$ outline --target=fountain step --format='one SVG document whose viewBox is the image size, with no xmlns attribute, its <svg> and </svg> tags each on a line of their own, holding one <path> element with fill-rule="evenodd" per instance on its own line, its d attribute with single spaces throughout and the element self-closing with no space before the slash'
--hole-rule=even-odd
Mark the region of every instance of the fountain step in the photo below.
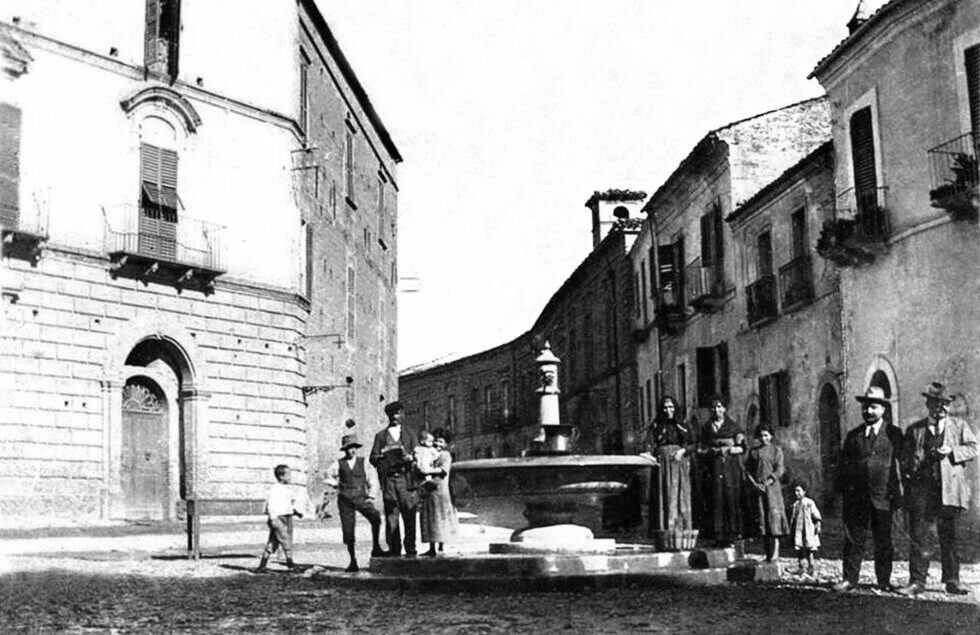
<svg viewBox="0 0 980 635">
<path fill-rule="evenodd" d="M 393 572 L 394 567 L 386 567 L 379 571 L 374 566 L 377 559 L 372 560 L 371 571 L 354 574 L 318 574 L 315 578 L 332 585 L 407 591 L 506 593 L 534 591 L 568 591 L 583 588 L 619 588 L 629 586 L 705 586 L 725 584 L 731 582 L 741 583 L 779 581 L 778 565 L 753 561 L 738 561 L 728 566 L 699 569 L 668 567 L 647 570 L 608 569 L 576 572 L 568 571 L 546 574 L 494 573 L 484 570 L 453 571 L 448 575 L 435 575 L 436 570 L 424 562 L 448 562 L 456 558 L 448 557 L 423 561 L 408 561 L 424 563 L 413 571 L 408 567 Z"/>
<path fill-rule="evenodd" d="M 615 553 L 524 553 L 474 554 L 433 558 L 371 558 L 371 572 L 384 575 L 432 578 L 468 578 L 486 576 L 511 578 L 534 577 L 554 577 L 584 575 L 637 574 L 658 574 L 670 571 L 725 569 L 735 563 L 734 549 L 718 549 L 676 552 L 656 552 L 651 550 L 633 549 L 621 545 Z"/>
</svg>

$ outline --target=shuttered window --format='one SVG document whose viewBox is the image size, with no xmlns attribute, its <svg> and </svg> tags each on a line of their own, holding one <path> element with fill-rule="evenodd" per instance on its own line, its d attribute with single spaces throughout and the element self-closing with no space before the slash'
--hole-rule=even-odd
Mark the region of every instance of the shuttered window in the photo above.
<svg viewBox="0 0 980 635">
<path fill-rule="evenodd" d="M 699 407 L 705 408 L 710 406 L 712 398 L 719 395 L 727 401 L 729 397 L 730 386 L 729 379 L 729 359 L 727 343 L 723 342 L 713 347 L 700 347 L 696 349 L 697 393 Z"/>
<path fill-rule="evenodd" d="M 0 104 L 0 224 L 5 228 L 19 228 L 19 164 L 21 117 L 20 109 L 8 104 Z"/>
<path fill-rule="evenodd" d="M 701 266 L 705 268 L 712 266 L 713 262 L 714 248 L 714 240 L 713 236 L 714 230 L 714 224 L 712 216 L 709 213 L 700 217 L 701 260 Z"/>
<path fill-rule="evenodd" d="M 807 252 L 807 240 L 806 227 L 805 208 L 800 208 L 792 213 L 791 218 L 791 238 L 792 258 L 794 259 L 804 256 Z"/>
<path fill-rule="evenodd" d="M 657 248 L 651 246 L 648 251 L 649 272 L 650 292 L 651 297 L 656 297 L 657 281 L 658 280 L 657 273 L 657 263 L 656 259 L 657 253 Z"/>
<path fill-rule="evenodd" d="M 970 113 L 971 131 L 976 135 L 980 130 L 980 45 L 968 48 L 965 52 L 965 60 Z"/>
<path fill-rule="evenodd" d="M 300 85 L 299 122 L 300 126 L 304 132 L 308 132 L 309 128 L 309 71 L 311 60 L 301 48 L 300 53 Z"/>
<path fill-rule="evenodd" d="M 176 260 L 177 245 L 176 240 L 179 202 L 177 191 L 177 152 L 143 143 L 140 147 L 140 165 L 141 191 L 139 225 L 138 229 L 139 239 L 138 249 L 140 253 L 172 261 Z"/>
<path fill-rule="evenodd" d="M 850 125 L 850 130 L 855 192 L 860 206 L 862 201 L 869 200 L 867 194 L 877 188 L 875 152 L 873 132 L 872 112 L 870 107 L 866 107 L 852 114 Z"/>
<path fill-rule="evenodd" d="M 757 237 L 757 256 L 758 278 L 762 278 L 773 274 L 773 259 L 771 233 L 768 231 L 760 233 Z"/>
<path fill-rule="evenodd" d="M 759 386 L 760 408 L 759 419 L 761 423 L 772 426 L 787 427 L 791 425 L 790 384 L 788 371 L 783 370 L 759 378 Z"/>
<path fill-rule="evenodd" d="M 674 283 L 676 291 L 675 296 L 675 301 L 678 306 L 685 306 L 684 282 L 685 248 L 683 236 L 679 236 L 675 241 L 673 246 L 674 268 Z"/>
</svg>

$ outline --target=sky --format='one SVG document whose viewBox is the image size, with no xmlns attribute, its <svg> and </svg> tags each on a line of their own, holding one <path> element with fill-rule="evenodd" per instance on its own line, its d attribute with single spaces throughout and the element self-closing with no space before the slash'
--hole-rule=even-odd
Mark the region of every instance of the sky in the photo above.
<svg viewBox="0 0 980 635">
<path fill-rule="evenodd" d="M 481 351 L 506 342 L 529 329 L 551 296 L 591 249 L 591 220 L 584 203 L 593 192 L 613 188 L 655 191 L 706 132 L 731 122 L 824 93 L 817 81 L 805 79 L 817 62 L 847 35 L 846 25 L 859 2 L 851 0 L 318 0 L 319 6 L 405 160 L 398 168 L 399 368 Z M 871 0 L 869 10 L 884 3 Z"/>
</svg>

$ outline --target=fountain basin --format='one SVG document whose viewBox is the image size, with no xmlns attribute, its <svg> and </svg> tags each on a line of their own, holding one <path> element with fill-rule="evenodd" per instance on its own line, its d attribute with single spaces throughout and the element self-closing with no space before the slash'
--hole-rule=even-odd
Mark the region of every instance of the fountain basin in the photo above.
<svg viewBox="0 0 980 635">
<path fill-rule="evenodd" d="M 633 541 L 646 539 L 649 533 L 648 516 L 650 484 L 657 466 L 649 460 L 636 456 L 600 455 L 555 455 L 469 460 L 455 462 L 449 479 L 456 509 L 474 515 L 477 523 L 519 530 L 561 524 L 573 524 L 589 528 L 597 538 L 614 538 Z"/>
</svg>

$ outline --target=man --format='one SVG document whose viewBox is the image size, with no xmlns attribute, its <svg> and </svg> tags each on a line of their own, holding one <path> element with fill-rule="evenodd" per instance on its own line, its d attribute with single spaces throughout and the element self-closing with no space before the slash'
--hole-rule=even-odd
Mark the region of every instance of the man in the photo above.
<svg viewBox="0 0 980 635">
<path fill-rule="evenodd" d="M 929 535 L 938 528 L 939 547 L 942 569 L 942 580 L 948 593 L 958 595 L 969 594 L 968 590 L 960 586 L 956 535 L 958 520 L 969 501 L 970 491 L 964 465 L 977 457 L 977 442 L 974 433 L 965 421 L 948 415 L 949 405 L 954 399 L 943 384 L 934 381 L 923 394 L 929 416 L 916 422 L 907 429 L 900 459 L 906 489 L 906 503 L 910 522 L 909 585 L 900 591 L 907 595 L 916 595 L 925 590 L 931 550 L 928 544 Z"/>
<path fill-rule="evenodd" d="M 358 450 L 361 446 L 355 433 L 342 436 L 341 449 L 344 457 L 332 464 L 327 473 L 326 485 L 338 491 L 337 501 L 344 543 L 348 550 L 350 562 L 345 571 L 354 573 L 359 570 L 355 549 L 355 533 L 356 511 L 364 516 L 370 524 L 372 535 L 372 557 L 382 557 L 387 554 L 380 547 L 379 540 L 381 517 L 374 504 L 374 483 L 362 457 L 357 456 Z"/>
<path fill-rule="evenodd" d="M 401 402 L 395 401 L 385 405 L 385 412 L 389 420 L 388 427 L 376 435 L 369 459 L 371 464 L 376 467 L 381 485 L 385 516 L 386 538 L 390 555 L 397 556 L 402 553 L 402 544 L 399 522 L 399 515 L 405 528 L 404 552 L 407 557 L 416 557 L 416 517 L 418 502 L 411 451 L 419 444 L 415 434 L 402 426 L 404 407 Z"/>
<path fill-rule="evenodd" d="M 834 586 L 835 591 L 848 591 L 857 585 L 869 528 L 873 538 L 875 569 L 878 587 L 890 591 L 893 554 L 892 529 L 893 509 L 901 499 L 901 482 L 899 477 L 898 458 L 902 442 L 902 434 L 899 428 L 884 421 L 884 415 L 890 403 L 880 387 L 872 386 L 862 395 L 855 397 L 861 404 L 863 424 L 848 433 L 843 443 L 839 465 L 837 489 L 842 493 L 843 503 L 842 517 L 845 530 L 845 540 L 843 552 L 843 580 Z"/>
</svg>

